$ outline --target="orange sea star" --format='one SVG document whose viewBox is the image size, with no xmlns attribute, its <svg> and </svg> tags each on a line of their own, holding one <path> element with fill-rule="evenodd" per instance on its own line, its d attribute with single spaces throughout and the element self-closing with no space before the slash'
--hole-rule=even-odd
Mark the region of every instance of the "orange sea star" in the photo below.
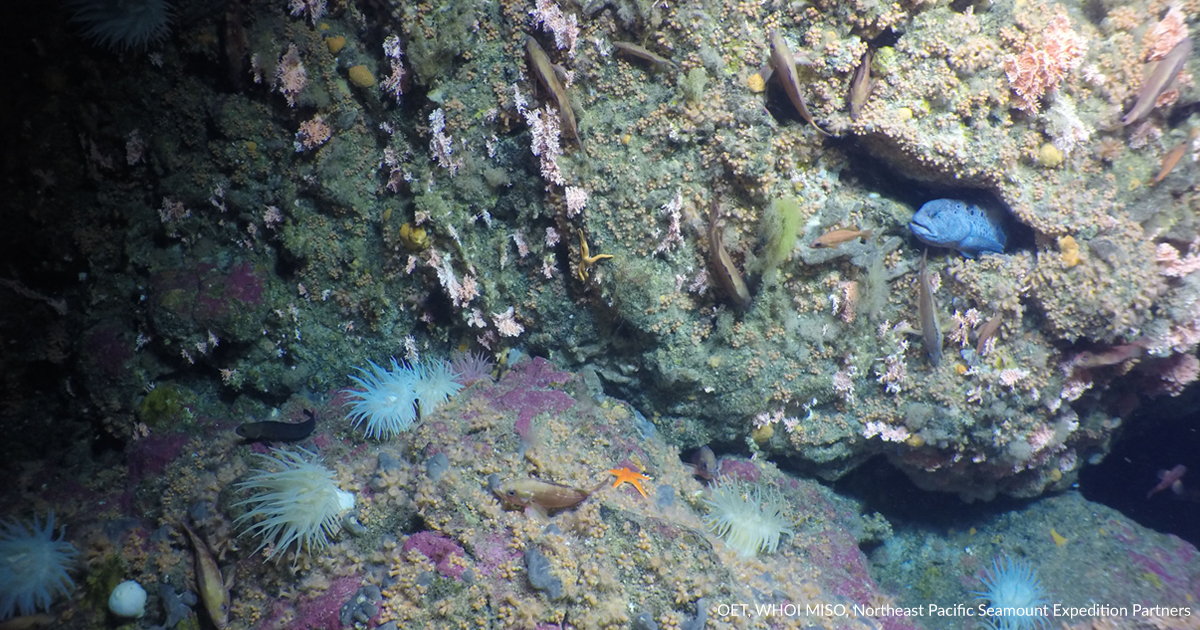
<svg viewBox="0 0 1200 630">
<path fill-rule="evenodd" d="M 617 477 L 612 488 L 616 488 L 626 483 L 633 485 L 644 498 L 649 498 L 640 481 L 649 479 L 649 477 L 637 471 L 622 467 L 608 470 L 607 472 Z"/>
</svg>

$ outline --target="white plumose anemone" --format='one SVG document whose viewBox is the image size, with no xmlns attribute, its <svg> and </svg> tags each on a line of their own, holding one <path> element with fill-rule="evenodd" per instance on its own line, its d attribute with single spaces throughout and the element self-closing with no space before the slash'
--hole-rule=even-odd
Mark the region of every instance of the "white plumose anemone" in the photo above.
<svg viewBox="0 0 1200 630">
<path fill-rule="evenodd" d="M 53 536 L 55 514 L 51 511 L 43 528 L 36 514 L 32 523 L 0 520 L 0 621 L 18 613 L 23 616 L 32 615 L 39 609 L 48 610 L 56 596 L 70 593 L 75 585 L 66 570 L 78 552 L 72 544 L 62 540 L 65 530 L 56 540 Z"/>
<path fill-rule="evenodd" d="M 994 559 L 990 570 L 985 571 L 981 579 L 986 590 L 973 592 L 978 600 L 987 600 L 989 608 L 1000 611 L 987 621 L 994 630 L 1033 630 L 1046 627 L 1048 620 L 1042 608 L 1048 605 L 1046 592 L 1031 565 L 1026 561 L 1015 562 L 1006 556 L 1003 565 L 998 558 Z"/>
<path fill-rule="evenodd" d="M 422 416 L 430 413 L 462 389 L 462 385 L 455 380 L 458 376 L 449 363 L 439 358 L 430 362 L 418 365 L 415 370 L 418 376 L 414 388 L 418 401 L 419 409 Z"/>
<path fill-rule="evenodd" d="M 377 439 L 388 439 L 411 428 L 418 419 L 418 408 L 421 414 L 430 413 L 463 387 L 454 380 L 457 375 L 449 363 L 441 360 L 411 366 L 406 362 L 391 358 L 391 371 L 369 361 L 370 371 L 359 368 L 363 376 L 350 376 L 362 389 L 342 390 L 352 399 L 345 404 L 351 408 L 348 418 L 354 421 L 355 429 L 365 422 L 365 436 Z"/>
<path fill-rule="evenodd" d="M 413 370 L 405 363 L 399 363 L 393 357 L 391 372 L 368 360 L 372 372 L 358 368 L 363 374 L 363 378 L 351 375 L 351 377 L 363 390 L 344 390 L 348 395 L 357 399 L 347 403 L 351 408 L 349 418 L 354 420 L 354 428 L 366 421 L 365 433 L 369 438 L 386 439 L 408 430 L 417 420 L 416 395 L 413 385 L 417 379 Z"/>
<path fill-rule="evenodd" d="M 330 538 L 340 532 L 342 514 L 355 506 L 354 495 L 336 487 L 334 472 L 316 462 L 318 455 L 302 448 L 297 451 L 273 448 L 270 455 L 259 455 L 265 467 L 256 469 L 253 474 L 237 486 L 253 493 L 248 499 L 238 502 L 234 506 L 251 505 L 252 509 L 235 519 L 235 524 L 245 521 L 254 521 L 243 533 L 261 534 L 262 540 L 256 552 L 270 545 L 266 558 L 279 557 L 295 542 L 298 557 L 301 548 L 307 548 L 310 552 L 325 547 Z"/>
<path fill-rule="evenodd" d="M 785 501 L 778 493 L 768 492 L 766 498 L 758 485 L 754 485 L 750 492 L 739 484 L 723 482 L 711 486 L 711 495 L 703 500 L 710 509 L 705 521 L 709 528 L 726 541 L 727 545 L 744 557 L 753 557 L 760 551 L 772 553 L 777 550 L 782 534 L 794 535 L 790 520 L 784 515 Z"/>
</svg>

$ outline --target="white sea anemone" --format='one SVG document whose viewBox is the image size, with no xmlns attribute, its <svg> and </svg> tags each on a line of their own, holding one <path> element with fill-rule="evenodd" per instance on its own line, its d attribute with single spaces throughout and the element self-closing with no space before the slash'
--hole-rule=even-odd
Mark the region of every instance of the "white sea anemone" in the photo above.
<svg viewBox="0 0 1200 630">
<path fill-rule="evenodd" d="M 75 585 L 66 571 L 77 551 L 72 544 L 61 540 L 66 531 L 60 532 L 58 539 L 53 538 L 54 514 L 51 510 L 43 527 L 35 514 L 32 524 L 0 519 L 0 621 L 18 613 L 23 616 L 36 614 L 37 609 L 48 610 L 56 596 L 69 594 Z"/>
<path fill-rule="evenodd" d="M 72 13 L 71 20 L 82 26 L 84 36 L 95 43 L 116 50 L 143 50 L 153 43 L 163 39 L 167 35 L 172 11 L 170 5 L 164 0 L 66 0 L 65 5 Z"/>
<path fill-rule="evenodd" d="M 994 559 L 990 570 L 985 571 L 981 579 L 986 590 L 973 592 L 978 600 L 986 600 L 993 613 L 988 623 L 995 630 L 1032 630 L 1045 627 L 1048 622 L 1044 607 L 1048 605 L 1046 592 L 1031 565 L 1024 560 L 1016 562 L 1006 556 L 1003 565 L 998 558 Z"/>
<path fill-rule="evenodd" d="M 463 387 L 454 380 L 456 373 L 445 361 L 438 360 L 425 364 L 418 363 L 415 367 L 392 358 L 390 371 L 368 360 L 371 371 L 360 369 L 364 377 L 350 376 L 362 389 L 342 390 L 352 398 L 347 404 L 351 409 L 348 418 L 354 421 L 355 428 L 366 422 L 365 435 L 377 439 L 387 439 L 407 430 L 418 420 L 418 407 L 422 414 L 431 412 Z"/>
<path fill-rule="evenodd" d="M 393 357 L 391 372 L 370 361 L 371 372 L 358 368 L 363 374 L 363 378 L 351 375 L 351 377 L 363 390 L 342 390 L 349 395 L 358 398 L 347 403 L 351 408 L 348 418 L 354 420 L 354 428 L 366 421 L 365 435 L 378 439 L 386 439 L 409 429 L 417 421 L 416 396 L 413 386 L 417 379 L 416 373 L 405 363 L 399 363 Z"/>
<path fill-rule="evenodd" d="M 790 526 L 793 522 L 784 515 L 786 500 L 776 492 L 768 490 L 766 498 L 758 484 L 749 489 L 737 483 L 723 482 L 712 486 L 710 496 L 704 499 L 709 509 L 705 521 L 709 528 L 726 541 L 727 545 L 744 557 L 752 557 L 760 551 L 772 553 L 777 550 L 782 534 L 795 535 Z"/>
<path fill-rule="evenodd" d="M 417 365 L 415 371 L 418 377 L 414 384 L 414 388 L 418 401 L 420 413 L 424 416 L 443 404 L 464 387 L 455 380 L 459 376 L 452 368 L 451 364 L 441 359 L 436 359 L 430 362 Z"/>
<path fill-rule="evenodd" d="M 273 448 L 270 455 L 259 455 L 264 465 L 237 486 L 253 493 L 248 499 L 238 502 L 234 506 L 251 505 L 252 509 L 235 519 L 235 524 L 245 521 L 254 521 L 243 533 L 261 534 L 262 540 L 256 552 L 270 545 L 266 558 L 281 556 L 295 542 L 298 557 L 301 548 L 306 548 L 311 552 L 323 548 L 341 529 L 342 514 L 355 506 L 354 495 L 336 487 L 334 472 L 316 462 L 318 455 L 302 448 L 295 451 Z"/>
</svg>

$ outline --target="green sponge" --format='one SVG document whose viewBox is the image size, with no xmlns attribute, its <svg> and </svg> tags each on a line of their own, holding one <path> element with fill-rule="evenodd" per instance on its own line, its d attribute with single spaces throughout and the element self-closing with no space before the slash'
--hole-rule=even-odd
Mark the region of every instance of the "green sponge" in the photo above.
<svg viewBox="0 0 1200 630">
<path fill-rule="evenodd" d="M 802 222 L 802 213 L 800 205 L 796 199 L 791 197 L 773 200 L 761 220 L 760 229 L 765 245 L 762 258 L 762 273 L 764 282 L 773 282 L 779 265 L 786 259 L 794 247 Z"/>
</svg>

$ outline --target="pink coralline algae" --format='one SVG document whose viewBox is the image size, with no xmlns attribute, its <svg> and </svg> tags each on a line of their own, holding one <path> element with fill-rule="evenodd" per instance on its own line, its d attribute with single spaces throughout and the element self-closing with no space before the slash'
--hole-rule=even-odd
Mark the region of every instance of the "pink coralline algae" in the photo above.
<svg viewBox="0 0 1200 630">
<path fill-rule="evenodd" d="M 528 364 L 514 368 L 494 387 L 496 407 L 505 411 L 517 411 L 518 417 L 514 428 L 522 438 L 526 437 L 530 421 L 540 413 L 562 413 L 573 407 L 575 399 L 561 390 L 546 389 L 552 385 L 565 383 L 571 378 L 568 373 L 557 371 L 546 359 L 536 358 Z"/>
<path fill-rule="evenodd" d="M 147 437 L 132 441 L 126 447 L 126 459 L 128 463 L 130 481 L 136 486 L 144 477 L 161 474 L 170 462 L 176 458 L 190 438 L 186 433 L 167 433 L 153 432 Z"/>
<path fill-rule="evenodd" d="M 128 371 L 128 361 L 133 358 L 133 347 L 124 330 L 114 323 L 113 325 L 102 324 L 93 329 L 87 337 L 88 356 L 101 371 L 106 375 L 113 378 L 120 378 L 126 375 Z"/>
<path fill-rule="evenodd" d="M 235 267 L 224 280 L 225 286 L 225 295 L 229 298 L 255 305 L 261 302 L 263 290 L 263 284 L 253 266 L 247 262 L 243 262 Z"/>
<path fill-rule="evenodd" d="M 422 531 L 414 534 L 405 541 L 401 550 L 406 553 L 414 549 L 435 563 L 439 572 L 446 576 L 459 579 L 466 568 L 466 564 L 462 559 L 464 555 L 463 548 L 449 539 L 439 534 L 428 531 Z M 458 563 L 451 560 L 455 557 L 459 557 Z"/>
<path fill-rule="evenodd" d="M 493 577 L 498 571 L 500 566 L 517 558 L 521 555 L 508 546 L 508 538 L 499 534 L 493 533 L 487 535 L 481 543 L 477 542 L 474 549 L 478 562 L 479 574 L 485 577 Z"/>
<path fill-rule="evenodd" d="M 258 626 L 259 630 L 265 630 L 282 627 L 293 628 L 300 630 L 313 630 L 321 628 L 340 628 L 339 615 L 341 608 L 357 591 L 361 584 L 361 579 L 353 577 L 336 579 L 321 596 L 307 600 L 303 600 L 296 605 L 295 615 L 291 622 L 285 622 L 290 604 L 287 600 L 280 600 L 274 605 L 269 618 Z"/>
<path fill-rule="evenodd" d="M 752 483 L 757 482 L 760 477 L 761 473 L 754 463 L 748 461 L 736 459 L 727 459 L 720 462 L 720 469 L 722 477 L 740 480 Z"/>
<path fill-rule="evenodd" d="M 1037 113 L 1042 95 L 1055 90 L 1068 71 L 1077 68 L 1082 62 L 1086 49 L 1086 42 L 1071 29 L 1069 19 L 1060 6 L 1042 34 L 1039 42 L 1027 41 L 1019 55 L 1009 55 L 1004 61 L 1004 68 L 1015 95 L 1014 101 L 1017 107 L 1030 113 Z"/>
<path fill-rule="evenodd" d="M 184 319 L 191 319 L 201 325 L 218 326 L 231 315 L 236 314 L 239 310 L 261 304 L 264 291 L 264 280 L 250 262 L 242 262 L 226 273 L 210 263 L 197 264 L 194 270 L 183 268 L 158 274 L 153 281 L 158 300 L 158 306 Z"/>
<path fill-rule="evenodd" d="M 200 290 L 195 299 L 194 316 L 199 322 L 222 318 L 230 312 L 236 305 L 243 304 L 252 306 L 257 305 L 262 301 L 263 283 L 251 263 L 243 262 L 232 269 L 227 275 L 223 275 L 210 267 L 202 266 L 202 271 L 207 272 L 199 279 Z"/>
</svg>

